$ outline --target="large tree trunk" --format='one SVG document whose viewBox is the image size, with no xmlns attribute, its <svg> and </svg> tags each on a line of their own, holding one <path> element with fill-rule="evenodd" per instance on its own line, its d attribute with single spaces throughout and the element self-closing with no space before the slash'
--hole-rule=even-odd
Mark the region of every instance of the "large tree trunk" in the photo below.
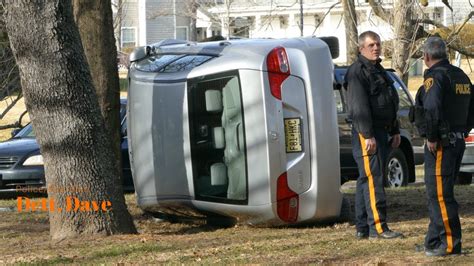
<svg viewBox="0 0 474 266">
<path fill-rule="evenodd" d="M 357 58 L 359 52 L 358 45 L 357 15 L 356 14 L 354 0 L 342 0 L 343 9 L 344 15 L 344 20 L 346 36 L 346 48 L 347 46 L 346 64 L 349 65 L 353 63 Z"/>
<path fill-rule="evenodd" d="M 121 158 L 120 143 L 121 139 L 120 128 L 120 93 L 118 72 L 117 65 L 117 53 L 115 43 L 112 11 L 110 0 L 73 0 L 74 18 L 79 29 L 84 50 L 91 72 L 95 89 L 103 118 L 104 117 L 108 134 L 112 140 L 113 149 L 115 157 L 115 165 L 121 177 Z"/>
<path fill-rule="evenodd" d="M 54 209 L 49 208 L 50 232 L 53 239 L 60 239 L 85 234 L 96 234 L 135 233 L 136 229 L 126 206 L 114 161 L 110 140 L 106 133 L 104 120 L 101 115 L 87 62 L 83 52 L 79 33 L 73 19 L 71 2 L 62 0 L 7 0 L 5 7 L 6 14 L 5 19 L 11 45 L 21 73 L 22 84 L 27 106 L 44 160 L 49 201 L 55 201 Z M 87 211 L 83 204 L 83 210 L 68 210 L 67 197 L 87 201 L 110 201 L 111 206 L 105 211 Z"/>
<path fill-rule="evenodd" d="M 415 27 L 411 24 L 413 11 L 412 4 L 412 0 L 397 0 L 394 5 L 393 22 L 394 22 L 393 26 L 395 38 L 393 43 L 392 66 L 401 78 L 405 84 L 408 84 L 409 64 L 409 60 L 411 48 L 411 40 L 414 34 Z"/>
</svg>

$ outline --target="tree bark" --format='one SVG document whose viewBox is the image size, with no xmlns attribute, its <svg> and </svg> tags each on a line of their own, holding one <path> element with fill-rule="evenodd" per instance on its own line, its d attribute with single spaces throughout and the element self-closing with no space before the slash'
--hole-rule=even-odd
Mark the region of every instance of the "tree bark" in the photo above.
<svg viewBox="0 0 474 266">
<path fill-rule="evenodd" d="M 346 64 L 349 65 L 353 63 L 357 58 L 359 52 L 358 45 L 357 17 L 355 9 L 355 5 L 354 0 L 342 0 L 344 19 L 346 38 L 347 55 L 346 56 Z"/>
<path fill-rule="evenodd" d="M 121 179 L 121 149 L 120 144 L 121 140 L 120 125 L 120 93 L 118 72 L 117 65 L 117 54 L 115 42 L 112 11 L 110 0 L 73 0 L 73 4 L 74 18 L 78 27 L 81 38 L 82 44 L 90 69 L 102 116 L 105 120 L 107 133 L 111 137 L 115 159 L 115 165 L 119 174 L 118 178 Z"/>
<path fill-rule="evenodd" d="M 369 4 L 376 15 L 384 20 L 389 24 L 392 24 L 393 19 L 390 13 L 381 6 L 381 2 L 377 0 L 368 0 Z"/>
<path fill-rule="evenodd" d="M 394 37 L 392 44 L 393 49 L 392 58 L 392 67 L 407 85 L 408 81 L 409 57 L 411 48 L 412 39 L 414 36 L 416 27 L 411 24 L 413 11 L 412 0 L 402 0 L 394 1 L 394 6 L 392 14 L 383 9 L 379 2 L 373 0 L 369 0 L 369 3 L 376 15 L 388 23 L 393 25 Z"/>
<path fill-rule="evenodd" d="M 115 2 L 117 10 L 116 16 L 113 21 L 113 25 L 115 33 L 116 39 L 116 46 L 121 52 L 121 30 L 123 18 L 123 7 L 124 3 L 123 0 L 116 0 Z"/>
<path fill-rule="evenodd" d="M 195 0 L 188 0 L 186 8 L 189 14 L 185 16 L 188 17 L 189 21 L 189 41 L 197 41 L 197 29 L 196 25 L 197 21 L 197 16 L 198 2 Z"/>
<path fill-rule="evenodd" d="M 23 89 L 28 109 L 45 164 L 45 171 L 48 193 L 48 200 L 54 202 L 54 207 L 49 206 L 50 235 L 55 240 L 86 234 L 96 234 L 105 235 L 136 232 L 132 219 L 127 209 L 113 158 L 110 140 L 106 133 L 104 120 L 101 115 L 88 66 L 82 47 L 79 33 L 73 19 L 71 2 L 62 0 L 5 0 L 5 19 L 12 49 L 20 69 Z M 67 200 L 76 198 L 82 201 L 109 201 L 111 206 L 105 211 L 87 210 L 85 203 L 80 210 L 68 209 Z"/>
<path fill-rule="evenodd" d="M 405 84 L 408 84 L 409 68 L 409 60 L 412 41 L 415 31 L 415 27 L 410 23 L 411 21 L 413 11 L 412 4 L 412 0 L 399 0 L 394 2 L 393 20 L 394 24 L 393 25 L 395 38 L 393 43 L 392 66 Z"/>
</svg>

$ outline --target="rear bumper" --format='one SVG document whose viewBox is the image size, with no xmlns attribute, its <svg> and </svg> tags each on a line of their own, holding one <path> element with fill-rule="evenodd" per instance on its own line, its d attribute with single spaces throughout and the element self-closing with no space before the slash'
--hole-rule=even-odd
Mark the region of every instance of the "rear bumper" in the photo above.
<svg viewBox="0 0 474 266">
<path fill-rule="evenodd" d="M 472 144 L 467 144 L 465 149 L 461 164 L 460 171 L 461 172 L 465 172 L 474 173 L 474 145 Z"/>
<path fill-rule="evenodd" d="M 461 164 L 460 171 L 461 172 L 474 173 L 474 164 Z"/>
<path fill-rule="evenodd" d="M 467 144 L 466 146 L 462 160 L 462 164 L 474 164 L 474 145 L 472 144 Z"/>
</svg>

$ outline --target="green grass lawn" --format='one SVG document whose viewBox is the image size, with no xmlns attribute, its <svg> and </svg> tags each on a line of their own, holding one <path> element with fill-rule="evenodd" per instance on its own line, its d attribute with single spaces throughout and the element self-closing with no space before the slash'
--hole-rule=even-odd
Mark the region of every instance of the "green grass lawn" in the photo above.
<svg viewBox="0 0 474 266">
<path fill-rule="evenodd" d="M 85 237 L 53 243 L 49 241 L 48 214 L 39 212 L 34 213 L 10 211 L 0 213 L 0 239 L 4 239 L 0 248 L 0 264 L 11 263 L 62 264 L 66 263 L 83 264 L 156 263 L 201 264 L 307 264 L 311 263 L 338 264 L 375 264 L 379 265 L 392 264 L 453 264 L 474 265 L 474 206 L 472 202 L 474 186 L 456 186 L 456 196 L 460 205 L 461 222 L 463 229 L 463 255 L 440 258 L 428 258 L 422 253 L 415 253 L 414 248 L 415 244 L 422 243 L 428 223 L 428 212 L 426 204 L 424 187 L 420 184 L 400 189 L 387 189 L 388 215 L 391 229 L 403 232 L 406 237 L 402 239 L 384 240 L 375 239 L 356 240 L 354 236 L 354 226 L 349 223 L 328 223 L 296 228 L 292 227 L 274 228 L 254 227 L 240 224 L 230 228 L 222 228 L 207 226 L 202 220 L 191 223 L 171 223 L 154 219 L 142 212 L 136 205 L 135 196 L 131 194 L 126 197 L 128 206 L 139 231 L 139 235 L 121 235 L 106 237 Z M 0 207 L 16 208 L 16 200 L 0 200 Z M 346 195 L 353 200 L 352 190 L 345 190 Z"/>
<path fill-rule="evenodd" d="M 127 92 L 128 88 L 128 81 L 126 77 L 120 77 L 119 82 L 120 88 L 120 92 Z"/>
</svg>

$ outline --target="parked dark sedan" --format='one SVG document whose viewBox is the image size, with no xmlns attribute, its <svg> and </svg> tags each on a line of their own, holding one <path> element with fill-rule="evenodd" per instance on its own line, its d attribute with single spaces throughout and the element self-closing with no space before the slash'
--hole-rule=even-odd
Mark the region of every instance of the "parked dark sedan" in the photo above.
<svg viewBox="0 0 474 266">
<path fill-rule="evenodd" d="M 13 132 L 13 137 L 6 141 L 0 143 L 0 192 L 13 192 L 21 187 L 25 192 L 32 191 L 39 191 L 40 188 L 45 186 L 45 181 L 43 160 L 31 123 L 21 129 Z M 128 143 L 126 134 L 122 134 L 121 149 L 122 156 L 123 184 L 125 192 L 134 190 L 131 174 L 128 152 Z M 121 132 L 126 132 L 126 119 L 125 115 L 126 111 L 126 99 L 121 99 L 121 108 L 120 112 L 121 120 Z"/>
<path fill-rule="evenodd" d="M 399 147 L 391 150 L 387 161 L 386 174 L 386 185 L 390 187 L 396 187 L 405 186 L 410 182 L 415 182 L 415 165 L 423 164 L 423 149 L 424 141 L 419 135 L 415 126 L 409 120 L 409 109 L 414 103 L 407 88 L 394 72 L 388 71 L 400 98 L 399 109 L 398 114 L 400 123 L 401 143 Z M 334 93 L 338 116 L 340 147 L 341 175 L 344 181 L 355 179 L 358 177 L 358 171 L 356 163 L 352 156 L 351 133 L 351 122 L 347 115 L 346 92 L 342 85 L 347 68 L 345 67 L 335 67 L 335 80 Z"/>
</svg>

